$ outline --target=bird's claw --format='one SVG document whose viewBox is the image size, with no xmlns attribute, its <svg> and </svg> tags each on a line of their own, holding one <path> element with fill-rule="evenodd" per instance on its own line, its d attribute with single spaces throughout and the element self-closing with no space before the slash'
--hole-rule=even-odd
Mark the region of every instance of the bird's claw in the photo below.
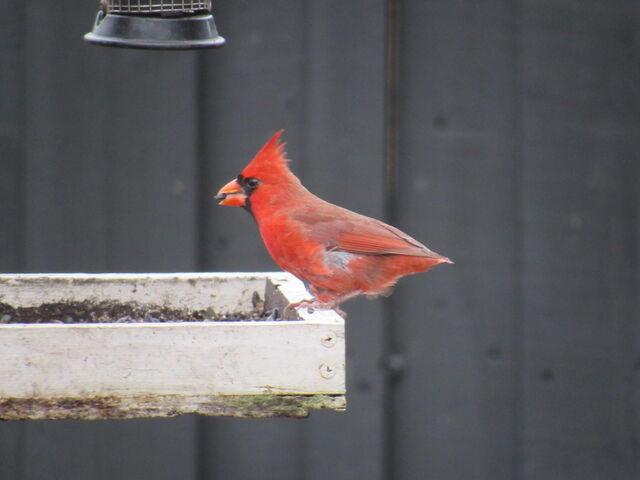
<svg viewBox="0 0 640 480">
<path fill-rule="evenodd" d="M 309 313 L 313 313 L 314 312 L 314 308 L 317 302 L 313 299 L 309 300 L 306 299 L 298 302 L 291 303 L 287 306 L 287 310 L 296 310 L 300 308 L 305 308 L 306 306 L 308 314 Z"/>
<path fill-rule="evenodd" d="M 316 310 L 333 310 L 337 313 L 344 318 L 346 318 L 346 313 L 338 307 L 338 305 L 334 303 L 323 303 L 313 299 L 311 300 L 303 300 L 299 302 L 292 303 L 288 305 L 287 310 L 296 310 L 299 308 L 307 308 L 307 312 L 311 314 Z"/>
</svg>

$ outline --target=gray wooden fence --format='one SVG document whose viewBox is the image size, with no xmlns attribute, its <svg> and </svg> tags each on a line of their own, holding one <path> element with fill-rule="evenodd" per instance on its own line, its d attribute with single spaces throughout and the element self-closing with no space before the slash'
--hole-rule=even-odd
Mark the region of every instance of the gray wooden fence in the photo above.
<svg viewBox="0 0 640 480">
<path fill-rule="evenodd" d="M 640 332 L 639 328 L 640 166 L 640 2 L 631 0 L 344 1 L 220 0 L 214 4 L 221 33 L 229 39 L 225 49 L 203 52 L 144 52 L 98 48 L 81 42 L 97 10 L 93 1 L 2 0 L 0 10 L 0 272 L 274 270 L 251 219 L 241 211 L 215 206 L 211 196 L 246 163 L 273 131 L 284 127 L 293 169 L 312 191 L 331 201 L 372 216 L 389 215 L 393 223 L 457 262 L 403 281 L 389 302 L 356 300 L 348 304 L 348 413 L 318 412 L 306 420 L 249 420 L 206 418 L 105 422 L 29 422 L 0 424 L 0 479 L 204 479 L 631 480 L 640 478 Z M 398 38 L 397 56 L 387 56 L 391 39 Z"/>
</svg>

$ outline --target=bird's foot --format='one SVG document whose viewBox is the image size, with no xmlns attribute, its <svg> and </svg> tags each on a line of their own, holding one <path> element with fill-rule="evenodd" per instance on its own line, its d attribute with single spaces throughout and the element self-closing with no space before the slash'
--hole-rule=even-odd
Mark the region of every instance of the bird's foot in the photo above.
<svg viewBox="0 0 640 480">
<path fill-rule="evenodd" d="M 296 309 L 305 307 L 310 308 L 314 307 L 313 306 L 317 301 L 313 299 L 306 299 L 298 302 L 290 303 L 287 307 L 287 309 Z"/>
<path fill-rule="evenodd" d="M 307 309 L 309 313 L 313 313 L 314 309 L 315 301 L 312 299 L 307 299 L 300 301 L 291 303 L 286 307 L 285 312 L 296 310 L 300 308 L 307 308 Z"/>
<path fill-rule="evenodd" d="M 312 313 L 316 310 L 334 310 L 340 315 L 346 319 L 346 313 L 340 309 L 337 303 L 331 302 L 321 302 L 315 299 L 311 299 L 292 303 L 288 305 L 287 310 L 294 310 L 300 308 L 307 308 L 307 313 Z"/>
</svg>

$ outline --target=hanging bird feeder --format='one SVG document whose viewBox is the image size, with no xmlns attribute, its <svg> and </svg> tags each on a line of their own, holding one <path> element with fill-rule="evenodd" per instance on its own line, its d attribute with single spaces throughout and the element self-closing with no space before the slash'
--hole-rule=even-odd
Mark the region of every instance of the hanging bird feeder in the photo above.
<svg viewBox="0 0 640 480">
<path fill-rule="evenodd" d="M 101 0 L 93 30 L 84 36 L 86 41 L 94 44 L 117 47 L 152 49 L 190 49 L 222 47 L 225 43 L 225 39 L 219 35 L 211 10 L 211 0 Z"/>
</svg>

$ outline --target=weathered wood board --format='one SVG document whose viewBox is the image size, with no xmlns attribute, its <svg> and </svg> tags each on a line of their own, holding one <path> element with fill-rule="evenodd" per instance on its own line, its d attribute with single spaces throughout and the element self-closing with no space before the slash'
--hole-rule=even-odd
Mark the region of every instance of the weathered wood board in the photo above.
<svg viewBox="0 0 640 480">
<path fill-rule="evenodd" d="M 172 416 L 189 413 L 240 416 L 306 416 L 310 408 L 345 409 L 344 320 L 332 311 L 301 312 L 287 312 L 291 319 L 280 320 L 116 323 L 13 323 L 0 325 L 0 419 L 78 418 L 82 419 Z M 211 308 L 218 313 L 251 311 L 254 291 L 265 299 L 266 307 L 284 309 L 288 303 L 308 296 L 301 282 L 288 274 L 203 274 L 184 273 L 180 274 L 44 274 L 0 275 L 0 302 L 19 308 L 54 302 L 82 301 L 97 302 L 106 301 L 131 302 L 168 308 L 200 309 Z"/>
</svg>

